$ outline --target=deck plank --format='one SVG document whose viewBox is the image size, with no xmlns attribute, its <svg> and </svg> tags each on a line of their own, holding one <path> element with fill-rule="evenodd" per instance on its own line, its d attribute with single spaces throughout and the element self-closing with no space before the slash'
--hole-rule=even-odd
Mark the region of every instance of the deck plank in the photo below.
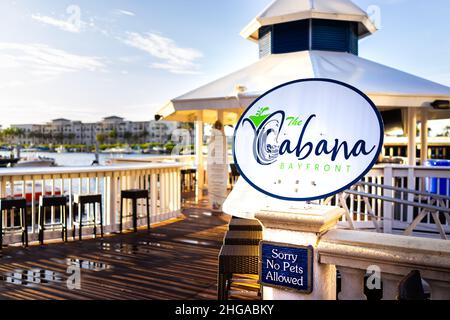
<svg viewBox="0 0 450 320">
<path fill-rule="evenodd" d="M 217 279 L 218 255 L 229 220 L 228 216 L 217 216 L 205 214 L 206 209 L 190 207 L 183 210 L 185 218 L 175 223 L 154 228 L 150 234 L 144 231 L 98 239 L 86 240 L 64 244 L 50 244 L 43 247 L 33 246 L 28 249 L 16 248 L 4 248 L 0 260 L 0 299 L 34 299 L 38 300 L 59 299 L 99 300 L 118 299 L 142 300 L 151 299 L 217 299 Z M 77 259 L 85 261 L 84 268 L 81 268 L 81 290 L 69 290 L 66 284 L 68 263 L 67 259 Z M 48 283 L 32 284 L 25 281 L 28 275 L 27 270 L 47 270 Z M 22 273 L 22 282 L 16 275 L 14 284 L 6 281 L 11 272 Z M 92 270 L 95 266 L 99 270 Z M 41 280 L 46 278 L 42 275 Z"/>
</svg>

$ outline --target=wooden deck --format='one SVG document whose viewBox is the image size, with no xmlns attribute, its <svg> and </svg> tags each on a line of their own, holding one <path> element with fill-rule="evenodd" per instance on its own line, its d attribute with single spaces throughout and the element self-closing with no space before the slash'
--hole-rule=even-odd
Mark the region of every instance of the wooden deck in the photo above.
<svg viewBox="0 0 450 320">
<path fill-rule="evenodd" d="M 0 299 L 108 299 L 124 299 L 128 300 L 141 299 L 217 299 L 217 279 L 218 255 L 227 226 L 230 217 L 212 215 L 206 210 L 198 206 L 184 209 L 184 218 L 175 222 L 153 228 L 150 234 L 143 230 L 135 234 L 116 235 L 100 239 L 85 240 L 81 242 L 60 243 L 43 246 L 33 246 L 28 249 L 16 248 L 3 248 L 0 260 Z M 69 290 L 67 286 L 68 266 L 77 265 L 81 267 L 81 290 Z"/>
</svg>

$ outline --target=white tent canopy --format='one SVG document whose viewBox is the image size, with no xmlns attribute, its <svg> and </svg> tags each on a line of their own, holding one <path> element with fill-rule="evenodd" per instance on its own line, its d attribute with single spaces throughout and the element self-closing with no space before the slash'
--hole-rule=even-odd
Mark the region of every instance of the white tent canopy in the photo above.
<svg viewBox="0 0 450 320">
<path fill-rule="evenodd" d="M 373 33 L 377 30 L 375 26 L 364 11 L 349 0 L 277 0 L 271 4 L 248 25 L 243 30 L 241 34 L 244 38 L 255 41 L 259 38 L 258 31 L 261 27 L 271 25 L 306 19 L 325 19 L 345 21 L 353 21 L 359 23 L 358 31 L 359 37 L 362 38 Z"/>
<path fill-rule="evenodd" d="M 201 110 L 212 110 L 235 111 L 248 107 L 258 96 L 274 87 L 293 80 L 311 78 L 326 78 L 338 80 L 354 86 L 368 95 L 380 109 L 401 108 L 407 107 L 424 108 L 430 111 L 430 119 L 449 118 L 449 110 L 436 111 L 431 107 L 431 103 L 437 100 L 450 100 L 450 88 L 416 76 L 370 61 L 349 53 L 320 51 L 302 51 L 285 54 L 270 55 L 243 69 L 197 89 L 171 101 L 159 112 L 164 118 L 183 121 L 183 117 Z"/>
</svg>

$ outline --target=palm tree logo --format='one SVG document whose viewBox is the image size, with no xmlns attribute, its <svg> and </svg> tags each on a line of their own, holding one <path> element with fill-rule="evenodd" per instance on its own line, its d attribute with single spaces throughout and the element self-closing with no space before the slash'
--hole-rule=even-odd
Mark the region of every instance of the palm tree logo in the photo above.
<svg viewBox="0 0 450 320">
<path fill-rule="evenodd" d="M 255 115 L 251 116 L 249 116 L 250 121 L 254 124 L 255 128 L 257 128 L 271 115 L 267 113 L 270 109 L 269 107 L 263 107 L 259 109 Z"/>
</svg>

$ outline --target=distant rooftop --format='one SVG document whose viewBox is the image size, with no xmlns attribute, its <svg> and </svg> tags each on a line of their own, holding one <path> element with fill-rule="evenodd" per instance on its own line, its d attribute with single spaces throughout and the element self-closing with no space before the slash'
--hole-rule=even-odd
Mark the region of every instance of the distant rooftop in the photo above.
<svg viewBox="0 0 450 320">
<path fill-rule="evenodd" d="M 124 118 L 116 116 L 109 116 L 111 117 L 106 117 L 102 119 L 104 120 L 124 120 Z"/>
<path fill-rule="evenodd" d="M 52 122 L 70 122 L 72 121 L 67 119 L 61 118 L 57 119 L 52 120 Z"/>
<path fill-rule="evenodd" d="M 241 33 L 244 38 L 255 41 L 260 37 L 259 31 L 262 27 L 296 21 L 311 19 L 321 19 L 354 22 L 358 23 L 358 28 L 357 32 L 360 39 L 377 31 L 376 27 L 365 12 L 351 1 L 347 0 L 275 0 L 246 26 Z"/>
</svg>

